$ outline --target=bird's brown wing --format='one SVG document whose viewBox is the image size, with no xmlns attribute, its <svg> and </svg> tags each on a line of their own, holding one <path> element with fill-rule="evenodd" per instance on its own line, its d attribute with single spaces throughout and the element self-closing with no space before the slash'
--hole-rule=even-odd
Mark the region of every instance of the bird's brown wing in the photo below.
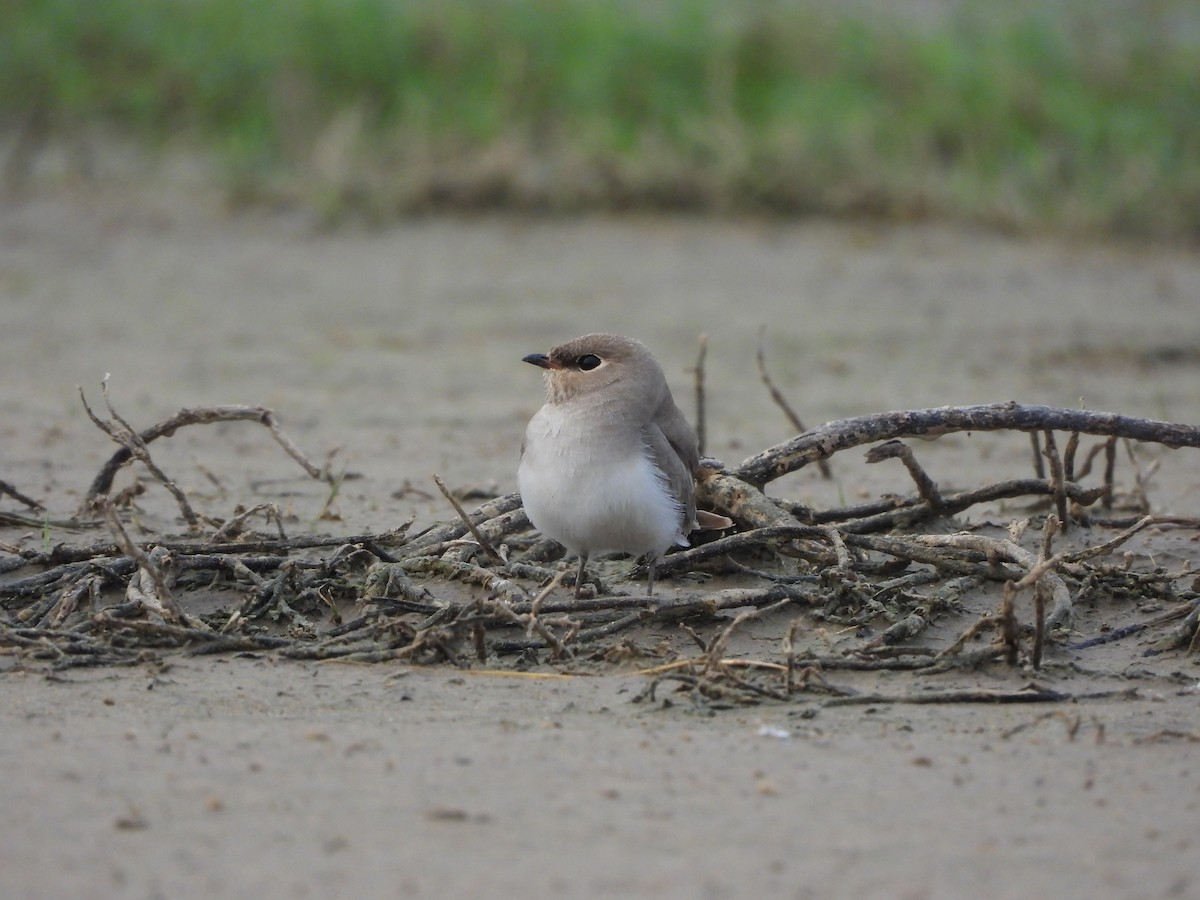
<svg viewBox="0 0 1200 900">
<path fill-rule="evenodd" d="M 699 463 L 698 444 L 696 434 L 677 405 L 668 395 L 648 428 L 647 441 L 656 462 L 666 474 L 670 491 L 679 501 L 683 509 L 681 533 L 685 535 L 695 527 L 696 521 L 695 490 L 695 471 Z"/>
</svg>

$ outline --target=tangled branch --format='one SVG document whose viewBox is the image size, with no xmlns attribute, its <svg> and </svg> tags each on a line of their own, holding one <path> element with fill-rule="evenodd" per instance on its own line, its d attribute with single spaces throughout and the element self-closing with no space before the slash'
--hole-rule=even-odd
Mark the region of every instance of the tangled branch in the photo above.
<svg viewBox="0 0 1200 900">
<path fill-rule="evenodd" d="M 561 591 L 550 545 L 533 535 L 517 495 L 498 496 L 468 513 L 441 479 L 435 483 L 455 508 L 455 517 L 412 536 L 405 525 L 391 532 L 345 536 L 260 537 L 247 530 L 250 515 L 270 512 L 270 503 L 242 511 L 203 539 L 133 541 L 109 495 L 117 470 L 137 460 L 172 494 L 192 532 L 215 519 L 197 513 L 185 494 L 155 464 L 148 445 L 188 425 L 255 420 L 313 477 L 332 482 L 282 433 L 271 411 L 257 406 L 189 409 L 139 432 L 115 411 L 103 384 L 107 420 L 83 404 L 92 421 L 121 446 L 92 481 L 87 503 L 101 514 L 113 540 L 37 549 L 0 544 L 0 647 L 55 666 L 132 664 L 153 651 L 205 653 L 256 650 L 287 658 L 473 664 L 500 658 L 560 663 L 630 659 L 662 652 L 637 643 L 652 628 L 689 634 L 700 652 L 645 668 L 652 686 L 668 679 L 711 701 L 785 699 L 802 690 L 845 696 L 821 674 L 841 670 L 945 671 L 1000 660 L 1037 667 L 1059 647 L 1087 648 L 1070 629 L 1080 597 L 1153 597 L 1173 603 L 1172 609 L 1129 634 L 1170 625 L 1157 650 L 1195 649 L 1200 605 L 1188 566 L 1175 573 L 1104 561 L 1140 533 L 1200 525 L 1196 519 L 1146 514 L 1143 472 L 1127 496 L 1136 516 L 1106 519 L 1121 495 L 1115 483 L 1117 442 L 1133 440 L 1171 447 L 1200 447 L 1200 428 L 1096 412 L 1007 404 L 892 412 L 827 423 L 722 471 L 707 471 L 697 492 L 702 502 L 736 522 L 737 530 L 665 557 L 656 570 L 684 584 L 672 597 L 613 592 L 611 567 L 603 566 L 596 593 L 577 599 Z M 903 438 L 987 430 L 1028 431 L 1035 451 L 1033 476 L 952 492 L 941 490 Z M 835 509 L 815 510 L 762 492 L 774 479 L 844 450 L 870 444 L 869 464 L 898 460 L 913 479 L 913 494 Z M 1014 497 L 1042 498 L 1054 509 L 1023 544 L 1030 521 L 1014 523 L 1009 533 L 913 531 L 921 522 L 946 521 L 972 507 Z M 962 613 L 991 584 L 1000 600 L 938 652 L 920 642 L 931 624 Z M 783 622 L 778 657 L 754 660 L 729 655 L 731 641 L 752 622 Z M 830 626 L 863 631 L 861 639 L 838 654 L 816 654 L 800 646 L 807 631 Z M 1103 541 L 1054 549 L 1072 523 L 1110 529 Z M 202 592 L 225 598 L 214 613 L 189 612 L 189 598 Z M 725 572 L 741 579 L 740 586 L 694 589 L 697 582 Z M 1081 434 L 1103 438 L 1078 462 Z M 30 504 L 14 487 L 1 482 L 4 493 Z M 1054 433 L 1068 433 L 1061 453 Z M 1100 481 L 1085 484 L 1095 467 Z"/>
</svg>

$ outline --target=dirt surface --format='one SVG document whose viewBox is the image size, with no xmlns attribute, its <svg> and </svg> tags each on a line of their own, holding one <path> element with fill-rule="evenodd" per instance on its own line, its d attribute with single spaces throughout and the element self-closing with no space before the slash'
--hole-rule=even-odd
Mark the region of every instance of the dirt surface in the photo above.
<svg viewBox="0 0 1200 900">
<path fill-rule="evenodd" d="M 1134 696 L 1051 705 L 828 705 L 828 695 L 802 694 L 792 703 L 717 710 L 661 688 L 643 701 L 645 661 L 515 672 L 281 662 L 262 655 L 166 658 L 137 668 L 58 671 L 20 656 L 0 656 L 0 759 L 4 765 L 0 895 L 17 897 L 406 896 L 1200 897 L 1199 660 L 1179 652 L 1147 657 L 1138 636 L 1086 652 L 1058 651 L 1041 674 L 999 666 L 948 676 L 828 674 L 841 685 L 894 696 L 964 688 L 1018 689 L 1031 680 L 1071 694 L 1135 689 Z M 510 492 L 523 424 L 542 399 L 538 376 L 520 357 L 589 330 L 637 335 L 655 350 L 687 409 L 697 333 L 708 333 L 708 452 L 732 464 L 791 435 L 758 380 L 753 357 L 762 325 L 774 377 L 808 424 L 888 409 L 1017 400 L 1200 423 L 1200 255 L 1177 250 L 998 236 L 952 228 L 643 219 L 428 219 L 377 231 L 323 233 L 295 212 L 229 214 L 199 195 L 64 189 L 0 205 L 0 477 L 47 505 L 51 519 L 69 518 L 113 446 L 85 417 L 74 386 L 82 384 L 95 404 L 106 372 L 116 409 L 141 428 L 188 406 L 241 403 L 271 406 L 300 447 L 348 476 L 323 519 L 329 489 L 309 479 L 253 424 L 190 428 L 155 446 L 155 457 L 206 514 L 227 517 L 239 503 L 279 502 L 290 533 L 379 531 L 414 516 L 417 528 L 450 515 L 428 478 L 435 471 L 454 487 Z M 917 449 L 943 490 L 1028 474 L 1029 440 L 1013 434 L 946 437 Z M 806 469 L 771 488 L 820 508 L 912 489 L 901 466 L 866 466 L 851 452 L 835 457 L 831 482 Z M 1154 512 L 1200 515 L 1197 452 L 1149 446 L 1136 451 Z M 1179 569 L 1196 561 L 1194 530 L 1160 530 L 1123 547 L 1132 565 Z M 1161 604 L 1132 598 L 1079 611 L 1080 637 L 1161 612 Z M 139 501 L 134 524 L 148 535 L 181 533 L 177 509 L 154 486 Z M 20 546 L 99 539 L 96 533 L 0 527 L 0 540 Z M 764 658 L 778 652 L 780 622 L 748 627 L 738 649 Z M 1029 516 L 1022 503 L 974 510 L 941 530 Z M 814 627 L 809 641 L 834 651 L 852 636 Z M 972 620 L 964 614 L 926 637 L 947 643 Z M 1130 487 L 1136 472 L 1124 459 L 1117 482 Z M 669 595 L 692 589 L 678 578 L 661 586 Z"/>
</svg>

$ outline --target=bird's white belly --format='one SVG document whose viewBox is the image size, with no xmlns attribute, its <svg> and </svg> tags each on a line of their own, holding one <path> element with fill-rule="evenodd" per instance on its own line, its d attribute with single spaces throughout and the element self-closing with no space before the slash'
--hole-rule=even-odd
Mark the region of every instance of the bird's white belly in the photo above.
<svg viewBox="0 0 1200 900">
<path fill-rule="evenodd" d="M 682 506 L 670 495 L 664 478 L 641 445 L 617 446 L 603 434 L 563 433 L 561 413 L 544 409 L 533 418 L 527 431 L 525 452 L 517 475 L 524 506 L 531 521 L 542 533 L 576 552 L 618 551 L 659 556 L 674 543 L 687 544 L 681 532 Z"/>
</svg>

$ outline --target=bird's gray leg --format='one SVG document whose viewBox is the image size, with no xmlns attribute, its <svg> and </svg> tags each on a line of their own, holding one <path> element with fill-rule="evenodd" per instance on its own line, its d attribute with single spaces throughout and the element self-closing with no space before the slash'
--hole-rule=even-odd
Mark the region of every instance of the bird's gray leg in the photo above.
<svg viewBox="0 0 1200 900">
<path fill-rule="evenodd" d="M 583 586 L 585 573 L 585 568 L 588 557 L 586 552 L 579 553 L 579 566 L 577 575 L 574 595 L 576 599 L 581 599 L 581 591 Z"/>
</svg>

